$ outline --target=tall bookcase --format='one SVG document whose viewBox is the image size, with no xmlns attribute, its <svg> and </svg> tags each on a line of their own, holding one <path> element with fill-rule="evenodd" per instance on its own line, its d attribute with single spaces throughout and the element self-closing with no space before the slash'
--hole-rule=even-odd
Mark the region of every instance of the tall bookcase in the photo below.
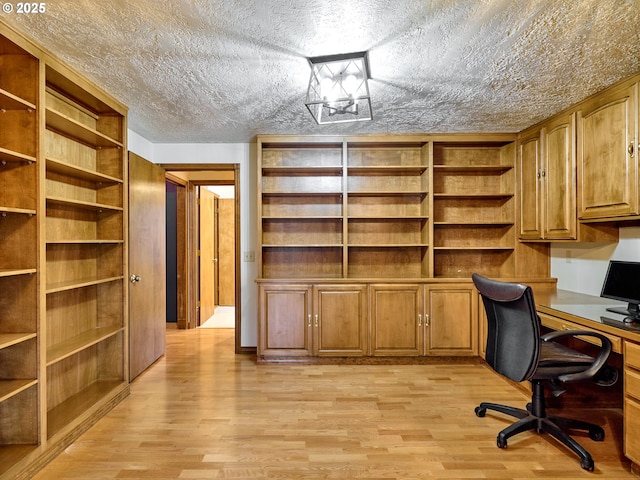
<svg viewBox="0 0 640 480">
<path fill-rule="evenodd" d="M 39 75 L 39 60 L 9 40 L 0 35 L 0 461 L 0 476 L 9 467 L 36 450 L 39 444 L 39 395 L 40 381 L 38 355 L 40 340 L 38 309 L 38 277 L 40 273 L 38 253 L 38 218 L 41 214 L 38 205 L 38 118 L 40 102 L 38 97 Z"/>
<path fill-rule="evenodd" d="M 46 307 L 47 437 L 51 438 L 73 424 L 75 419 L 126 384 L 125 361 L 126 341 L 125 282 L 125 118 L 123 114 L 52 67 L 47 65 L 45 90 L 46 124 L 45 140 L 46 258 L 45 273 Z"/>
<path fill-rule="evenodd" d="M 27 39 L 0 23 L 0 479 L 26 479 L 128 394 L 127 301 L 126 108 Z"/>
</svg>

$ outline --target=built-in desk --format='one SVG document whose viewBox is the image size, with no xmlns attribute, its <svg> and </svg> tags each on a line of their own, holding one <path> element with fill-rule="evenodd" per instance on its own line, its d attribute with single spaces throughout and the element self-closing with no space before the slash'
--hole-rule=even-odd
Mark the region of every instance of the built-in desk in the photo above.
<svg viewBox="0 0 640 480">
<path fill-rule="evenodd" d="M 614 351 L 623 355 L 624 407 L 624 453 L 634 464 L 634 473 L 640 472 L 640 416 L 640 326 L 625 324 L 622 315 L 608 312 L 607 307 L 626 307 L 626 304 L 584 294 L 560 290 L 550 292 L 544 291 L 535 293 L 536 305 L 542 324 L 547 327 L 556 330 L 568 330 L 583 329 L 596 331 L 605 334 L 612 341 Z M 592 341 L 585 336 L 585 341 Z"/>
</svg>

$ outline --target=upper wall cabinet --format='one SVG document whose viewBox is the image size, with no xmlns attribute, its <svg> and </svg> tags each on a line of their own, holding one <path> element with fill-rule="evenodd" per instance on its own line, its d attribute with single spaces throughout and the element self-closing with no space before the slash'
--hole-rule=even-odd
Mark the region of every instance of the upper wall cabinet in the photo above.
<svg viewBox="0 0 640 480">
<path fill-rule="evenodd" d="M 637 133 L 638 91 L 638 83 L 624 83 L 604 94 L 599 95 L 584 103 L 578 113 L 578 149 L 579 183 L 578 214 L 581 219 L 604 219 L 636 215 L 640 214 L 640 208 L 638 194 L 638 137 Z"/>
<path fill-rule="evenodd" d="M 520 239 L 570 240 L 576 238 L 576 167 L 575 144 L 575 114 L 559 116 L 543 126 L 523 134 L 520 139 L 519 150 L 520 210 L 521 220 Z"/>
</svg>

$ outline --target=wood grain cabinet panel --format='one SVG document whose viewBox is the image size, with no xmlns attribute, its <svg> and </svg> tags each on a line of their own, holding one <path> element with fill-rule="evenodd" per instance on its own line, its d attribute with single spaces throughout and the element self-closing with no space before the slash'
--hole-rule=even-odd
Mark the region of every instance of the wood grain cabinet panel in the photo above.
<svg viewBox="0 0 640 480">
<path fill-rule="evenodd" d="M 319 285 L 313 287 L 313 299 L 314 351 L 316 355 L 362 356 L 368 353 L 368 334 L 367 330 L 368 306 L 367 289 L 366 285 Z"/>
<path fill-rule="evenodd" d="M 520 220 L 520 239 L 570 240 L 576 239 L 576 166 L 575 143 L 575 113 L 558 117 L 542 126 L 522 135 L 519 142 Z"/>
<path fill-rule="evenodd" d="M 598 96 L 584 105 L 578 113 L 579 198 L 578 206 L 580 219 L 600 219 L 640 214 L 638 194 L 638 154 L 637 119 L 638 85 L 633 84 L 614 89 L 606 94 Z"/>
<path fill-rule="evenodd" d="M 444 286 L 426 286 L 426 307 L 428 314 L 426 329 L 426 355 L 442 355 L 465 356 L 478 354 L 478 295 L 470 285 L 448 285 Z"/>
<path fill-rule="evenodd" d="M 518 169 L 519 173 L 520 198 L 520 239 L 539 239 L 543 238 L 542 226 L 543 218 L 542 186 L 541 175 L 543 168 L 542 161 L 541 132 L 539 128 L 522 135 L 519 141 Z"/>
<path fill-rule="evenodd" d="M 377 356 L 387 355 L 404 356 L 417 356 L 423 354 L 423 334 L 424 330 L 423 303 L 423 286 L 416 284 L 388 284 L 370 285 L 370 298 L 372 349 L 372 355 Z"/>
<path fill-rule="evenodd" d="M 312 312 L 311 308 L 312 296 L 311 287 L 307 285 L 260 285 L 259 290 L 259 339 L 258 354 L 262 356 L 307 356 L 312 354 Z"/>
</svg>

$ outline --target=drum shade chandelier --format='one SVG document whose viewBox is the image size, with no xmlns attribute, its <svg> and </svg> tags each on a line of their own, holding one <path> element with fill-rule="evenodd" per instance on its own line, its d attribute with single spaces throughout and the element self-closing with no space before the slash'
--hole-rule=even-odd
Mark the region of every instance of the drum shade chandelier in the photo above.
<svg viewBox="0 0 640 480">
<path fill-rule="evenodd" d="M 324 124 L 372 120 L 371 103 L 368 82 L 370 76 L 367 52 L 350 53 L 308 58 L 311 69 L 310 79 L 305 103 L 311 114 L 318 124 Z"/>
</svg>

